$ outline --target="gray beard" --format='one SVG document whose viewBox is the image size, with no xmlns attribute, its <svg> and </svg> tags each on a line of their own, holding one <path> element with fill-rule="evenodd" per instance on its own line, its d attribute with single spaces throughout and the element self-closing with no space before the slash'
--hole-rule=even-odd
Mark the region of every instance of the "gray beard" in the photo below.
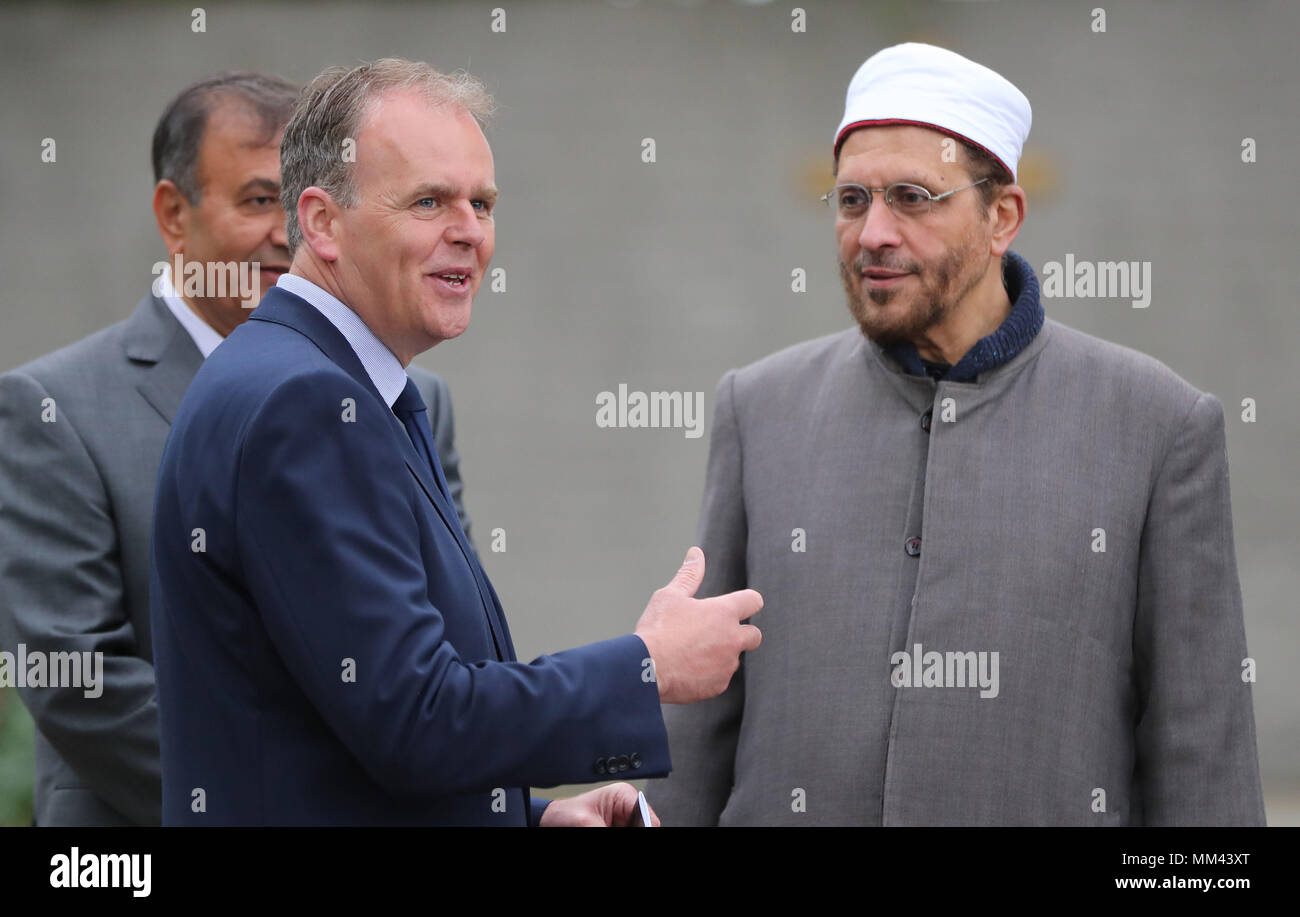
<svg viewBox="0 0 1300 917">
<path fill-rule="evenodd" d="M 853 276 L 842 260 L 837 259 L 850 313 L 857 322 L 864 336 L 884 347 L 914 341 L 947 318 L 955 307 L 974 289 L 981 277 L 977 274 L 966 278 L 965 271 L 971 256 L 967 250 L 953 249 L 933 268 L 914 274 L 922 286 L 919 296 L 901 319 L 882 321 L 878 312 L 867 307 L 865 300 L 883 306 L 905 293 L 901 290 L 869 290 L 860 286 L 856 292 L 852 284 Z M 870 264 L 868 256 L 864 252 L 855 259 L 854 269 L 861 277 L 861 271 Z M 891 270 L 902 270 L 905 266 L 887 266 Z"/>
</svg>

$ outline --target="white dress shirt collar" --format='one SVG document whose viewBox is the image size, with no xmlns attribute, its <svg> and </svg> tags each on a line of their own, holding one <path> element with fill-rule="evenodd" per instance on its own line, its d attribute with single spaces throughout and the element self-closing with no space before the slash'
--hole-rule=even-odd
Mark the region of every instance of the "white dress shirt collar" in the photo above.
<svg viewBox="0 0 1300 917">
<path fill-rule="evenodd" d="M 181 296 L 174 287 L 171 280 L 170 265 L 166 265 L 158 278 L 157 287 L 160 293 L 160 298 L 191 337 L 202 356 L 205 360 L 225 338 L 203 320 Z"/>
<path fill-rule="evenodd" d="M 391 408 L 406 386 L 408 377 L 399 360 L 383 342 L 379 340 L 359 316 L 341 301 L 314 283 L 300 276 L 287 273 L 280 276 L 276 285 L 305 300 L 323 314 L 345 337 L 380 394 Z"/>
</svg>

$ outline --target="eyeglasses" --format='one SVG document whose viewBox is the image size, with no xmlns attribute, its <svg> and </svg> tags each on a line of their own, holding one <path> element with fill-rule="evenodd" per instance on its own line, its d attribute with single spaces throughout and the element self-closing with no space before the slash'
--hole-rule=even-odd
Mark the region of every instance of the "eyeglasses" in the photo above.
<svg viewBox="0 0 1300 917">
<path fill-rule="evenodd" d="M 872 204 L 872 191 L 883 191 L 887 205 L 895 215 L 911 218 L 923 217 L 930 213 L 934 202 L 941 201 L 958 192 L 988 181 L 987 177 L 936 196 L 920 185 L 902 182 L 895 183 L 885 188 L 870 188 L 857 184 L 844 184 L 838 185 L 819 199 L 830 207 L 834 203 L 839 219 L 855 220 L 865 215 Z"/>
</svg>

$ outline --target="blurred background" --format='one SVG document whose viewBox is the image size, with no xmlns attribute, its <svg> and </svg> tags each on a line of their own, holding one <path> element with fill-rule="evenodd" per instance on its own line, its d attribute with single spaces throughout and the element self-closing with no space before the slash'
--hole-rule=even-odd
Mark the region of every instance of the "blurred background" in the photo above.
<svg viewBox="0 0 1300 917">
<path fill-rule="evenodd" d="M 849 79 L 865 58 L 886 45 L 913 39 L 946 46 L 999 71 L 1028 94 L 1035 118 L 1020 170 L 1030 212 L 1014 248 L 1040 271 L 1047 261 L 1151 261 L 1152 305 L 1134 310 L 1127 299 L 1046 299 L 1050 318 L 1151 354 L 1225 404 L 1237 552 L 1250 650 L 1259 663 L 1254 698 L 1269 823 L 1300 824 L 1300 626 L 1297 619 L 1300 403 L 1289 367 L 1300 330 L 1297 302 L 1300 5 L 1289 0 L 890 2 L 735 2 L 731 0 L 203 4 L 206 32 L 191 31 L 193 0 L 187 2 L 8 4 L 0 12 L 0 211 L 0 372 L 124 319 L 151 284 L 151 264 L 166 257 L 150 208 L 149 138 L 166 102 L 187 83 L 224 69 L 253 68 L 303 83 L 324 67 L 395 54 L 477 74 L 497 97 L 500 111 L 488 131 L 501 190 L 494 267 L 505 269 L 506 291 L 480 290 L 470 331 L 415 360 L 450 383 L 469 512 L 485 566 L 501 595 L 521 659 L 628 632 L 652 592 L 672 576 L 693 539 L 709 438 L 687 439 L 680 429 L 599 429 L 593 420 L 600 391 L 701 391 L 711 419 L 714 385 L 723 372 L 790 344 L 850 327 L 836 266 L 830 215 L 816 198 L 831 185 L 831 144 Z M 30 823 L 31 723 L 13 691 L 0 691 L 0 824 Z M 41 163 L 41 140 L 57 138 L 57 163 Z M 1257 400 L 1258 422 L 1241 422 L 1241 399 Z M 1242 162 L 1243 138 L 1257 141 L 1257 162 Z M 792 292 L 793 270 L 806 270 L 807 292 Z M 642 161 L 643 139 L 655 140 L 655 162 Z M 505 551 L 489 550 L 494 529 L 504 531 Z M 1105 32 L 1093 31 L 1097 6 L 1106 9 Z"/>
</svg>

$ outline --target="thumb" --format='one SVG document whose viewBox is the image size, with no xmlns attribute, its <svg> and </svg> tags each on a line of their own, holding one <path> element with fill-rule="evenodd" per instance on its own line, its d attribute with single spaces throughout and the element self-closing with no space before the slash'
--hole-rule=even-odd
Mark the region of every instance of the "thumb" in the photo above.
<svg viewBox="0 0 1300 917">
<path fill-rule="evenodd" d="M 705 570 L 705 557 L 700 547 L 692 546 L 688 551 L 682 565 L 666 588 L 675 588 L 688 596 L 693 596 L 701 583 Z"/>
</svg>

